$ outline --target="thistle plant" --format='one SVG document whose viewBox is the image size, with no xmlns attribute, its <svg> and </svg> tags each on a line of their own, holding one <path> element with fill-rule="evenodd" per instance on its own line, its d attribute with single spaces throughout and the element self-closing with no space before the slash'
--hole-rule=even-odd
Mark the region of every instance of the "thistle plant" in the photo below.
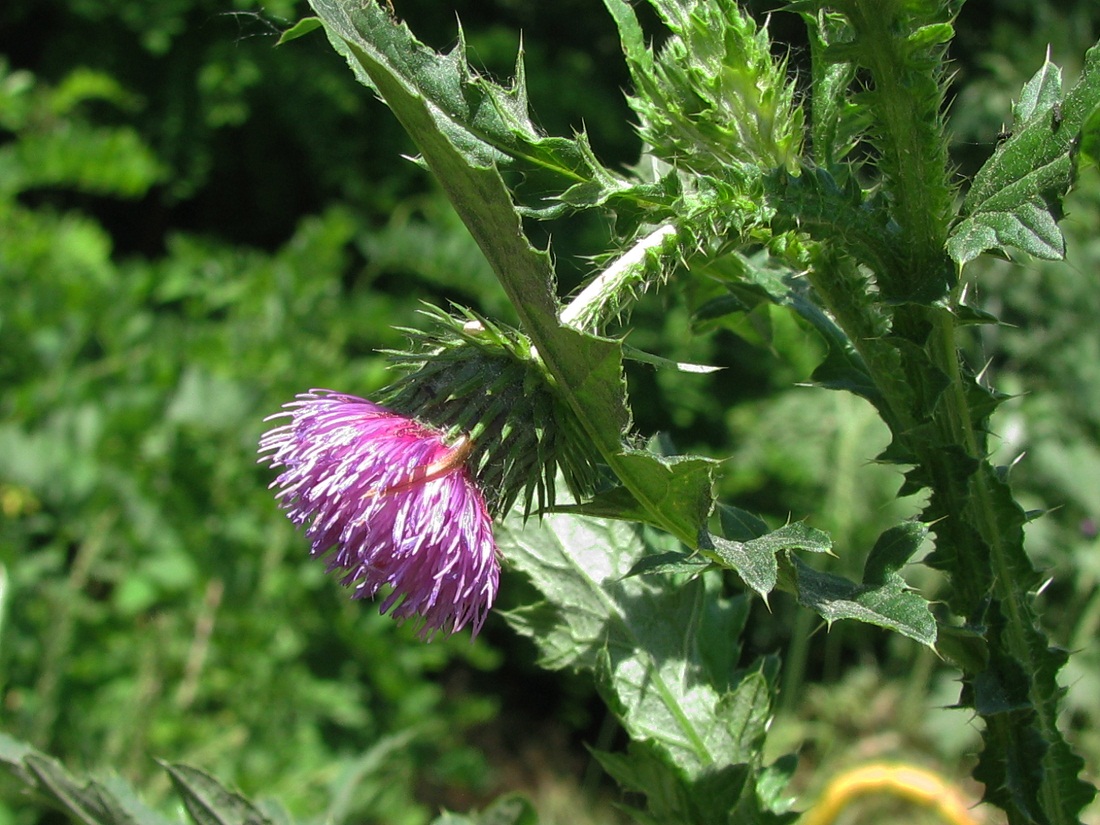
<svg viewBox="0 0 1100 825">
<path fill-rule="evenodd" d="M 618 29 L 634 87 L 629 96 L 647 160 L 631 175 L 601 165 L 586 134 L 552 138 L 537 129 L 528 109 L 521 55 L 512 85 L 497 85 L 469 67 L 463 40 L 447 55 L 429 50 L 382 4 L 352 0 L 311 0 L 318 17 L 292 34 L 320 25 L 355 73 L 397 116 L 489 261 L 521 322 L 512 339 L 537 356 L 531 376 L 563 414 L 546 418 L 535 444 L 569 444 L 602 466 L 607 484 L 573 485 L 574 499 L 560 502 L 540 486 L 540 508 L 560 511 L 536 525 L 507 521 L 497 530 L 500 554 L 539 587 L 545 602 L 510 613 L 510 623 L 537 641 L 547 666 L 591 669 L 634 743 L 626 754 L 600 754 L 603 764 L 625 787 L 645 795 L 647 822 L 788 821 L 780 778 L 791 770 L 791 759 L 764 766 L 760 753 L 775 687 L 775 662 L 736 669 L 746 593 L 789 592 L 828 623 L 849 618 L 885 627 L 934 648 L 957 667 L 963 683 L 959 702 L 982 718 L 984 746 L 974 774 L 1011 822 L 1073 823 L 1094 794 L 1057 725 L 1060 688 L 1055 677 L 1067 657 L 1046 641 L 1033 606 L 1039 578 L 1023 548 L 1024 510 L 1015 502 L 1005 472 L 989 461 L 988 422 L 1002 397 L 970 371 L 960 354 L 964 326 L 996 321 L 968 303 L 968 263 L 986 252 L 1013 249 L 1048 259 L 1062 254 L 1059 205 L 1097 126 L 1100 48 L 1089 52 L 1079 84 L 1063 93 L 1058 69 L 1049 63 L 1025 86 L 1014 109 L 1012 133 L 962 192 L 949 165 L 946 140 L 947 54 L 960 1 L 798 0 L 785 8 L 804 20 L 812 44 L 809 90 L 801 95 L 785 62 L 774 57 L 767 31 L 730 0 L 648 0 L 668 33 L 661 47 L 651 45 L 630 3 L 604 0 Z M 832 549 L 830 537 L 802 522 L 771 531 L 752 514 L 714 498 L 715 460 L 648 450 L 634 428 L 624 384 L 621 317 L 648 289 L 682 290 L 700 318 L 746 309 L 743 296 L 784 307 L 819 334 L 827 350 L 814 382 L 868 399 L 894 436 L 879 460 L 905 468 L 900 495 L 926 490 L 928 502 L 919 519 L 891 527 L 873 545 L 858 583 L 816 571 L 803 557 Z M 613 216 L 622 254 L 571 301 L 558 294 L 551 255 L 528 242 L 525 223 L 595 209 Z M 935 548 L 923 561 L 947 576 L 946 610 L 934 612 L 925 597 L 909 589 L 900 572 L 928 539 Z M 658 550 L 628 523 L 655 526 L 673 541 Z M 723 588 L 718 570 L 735 573 L 742 590 Z M 486 466 L 509 461 L 487 451 Z"/>
<path fill-rule="evenodd" d="M 798 818 L 786 788 L 798 762 L 794 754 L 764 759 L 782 662 L 771 656 L 748 660 L 742 645 L 752 603 L 782 591 L 828 624 L 861 621 L 926 646 L 957 669 L 958 705 L 971 711 L 984 741 L 972 775 L 1012 825 L 1077 823 L 1096 793 L 1060 726 L 1060 671 L 1069 657 L 1045 635 L 1035 599 L 1044 583 L 1023 546 L 1027 513 L 1013 495 L 1009 468 L 994 465 L 990 420 L 1005 397 L 962 357 L 969 329 L 999 321 L 972 301 L 975 259 L 988 254 L 1062 258 L 1061 202 L 1100 147 L 1100 44 L 1086 53 L 1081 78 L 1068 90 L 1049 59 L 1022 89 L 1011 111 L 1011 128 L 972 180 L 959 181 L 948 160 L 949 49 L 961 0 L 793 0 L 780 12 L 799 16 L 809 33 L 809 68 L 797 77 L 761 26 L 732 0 L 646 0 L 663 29 L 656 47 L 629 0 L 606 0 L 630 74 L 641 161 L 627 172 L 602 165 L 589 135 L 546 136 L 529 110 L 522 53 L 507 86 L 483 77 L 469 64 L 461 30 L 454 50 L 440 54 L 421 43 L 388 3 L 375 0 L 309 0 L 316 14 L 285 33 L 284 42 L 320 28 L 354 73 L 397 117 L 491 266 L 519 321 L 515 327 L 460 309 L 430 309 L 406 350 L 392 353 L 395 381 L 371 400 L 324 390 L 300 395 L 262 442 L 279 500 L 319 555 L 357 596 L 381 597 L 381 610 L 420 623 L 423 636 L 481 629 L 500 585 L 499 564 L 527 577 L 541 599 L 507 612 L 507 624 L 536 642 L 543 667 L 588 671 L 631 740 L 624 752 L 593 751 L 600 764 L 631 796 L 637 821 L 652 823 L 783 823 Z M 625 359 L 666 362 L 627 345 L 631 308 L 661 289 L 689 306 L 700 331 L 762 308 L 787 313 L 818 339 L 823 354 L 811 383 L 866 399 L 889 429 L 892 441 L 876 460 L 899 469 L 899 497 L 923 494 L 921 514 L 883 530 L 869 548 L 839 547 L 809 520 L 778 527 L 714 494 L 722 463 L 711 457 L 676 454 L 635 426 L 624 378 Z M 603 268 L 571 296 L 559 293 L 552 254 L 529 241 L 530 225 L 585 212 L 606 215 L 617 233 Z M 262 813 L 192 771 L 169 767 L 196 821 L 262 819 Z M 71 808 L 84 790 L 34 753 L 6 747 L 15 770 Z M 537 817 L 524 802 L 507 797 L 480 815 L 441 821 L 530 823 Z M 807 560 L 816 553 L 859 553 L 866 556 L 859 581 L 821 571 Z M 902 575 L 916 560 L 942 573 L 942 591 L 918 593 Z M 79 813 L 127 808 L 101 787 Z"/>
</svg>

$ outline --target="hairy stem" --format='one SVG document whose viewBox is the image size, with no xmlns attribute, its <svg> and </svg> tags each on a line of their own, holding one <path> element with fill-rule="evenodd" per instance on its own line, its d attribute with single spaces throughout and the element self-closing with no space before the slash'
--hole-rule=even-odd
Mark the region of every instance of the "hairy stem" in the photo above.
<svg viewBox="0 0 1100 825">
<path fill-rule="evenodd" d="M 674 225 L 666 222 L 638 241 L 588 284 L 564 307 L 560 315 L 561 323 L 581 331 L 595 332 L 621 310 L 631 294 L 640 287 L 645 287 L 651 269 L 650 256 L 654 254 L 661 257 L 676 249 L 679 233 Z"/>
</svg>

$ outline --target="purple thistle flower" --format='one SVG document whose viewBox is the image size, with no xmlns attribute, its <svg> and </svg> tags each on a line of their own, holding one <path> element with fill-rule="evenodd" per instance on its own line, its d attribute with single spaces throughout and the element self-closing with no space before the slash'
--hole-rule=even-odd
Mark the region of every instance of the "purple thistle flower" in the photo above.
<svg viewBox="0 0 1100 825">
<path fill-rule="evenodd" d="M 490 517 L 483 498 L 465 465 L 472 446 L 465 436 L 452 446 L 445 443 L 442 433 L 364 399 L 326 390 L 311 390 L 285 406 L 286 411 L 268 418 L 290 417 L 290 422 L 266 432 L 260 442 L 261 460 L 285 469 L 270 486 L 280 488 L 276 497 L 295 525 L 305 525 L 313 556 L 321 557 L 334 548 L 327 561 L 329 571 L 343 572 L 342 584 L 354 588 L 353 598 L 374 597 L 384 585 L 391 589 L 379 608 L 400 621 L 418 615 L 425 621 L 418 635 L 430 639 L 438 630 L 448 635 L 471 623 L 474 636 L 480 631 L 497 593 L 499 570 Z"/>
</svg>

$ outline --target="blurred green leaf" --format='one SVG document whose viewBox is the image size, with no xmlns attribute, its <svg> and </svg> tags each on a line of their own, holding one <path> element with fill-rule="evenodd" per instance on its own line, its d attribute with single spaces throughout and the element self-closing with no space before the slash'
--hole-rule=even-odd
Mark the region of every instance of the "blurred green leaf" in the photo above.
<svg viewBox="0 0 1100 825">
<path fill-rule="evenodd" d="M 1082 156 L 1089 159 L 1095 166 L 1100 166 L 1100 106 L 1096 106 L 1083 122 L 1080 143 L 1080 152 Z"/>
<path fill-rule="evenodd" d="M 268 816 L 241 795 L 228 790 L 217 780 L 205 772 L 188 766 L 175 764 L 163 764 L 181 798 L 188 813 L 195 825 L 277 825 Z"/>
<path fill-rule="evenodd" d="M 42 754 L 27 744 L 0 733 L 0 765 L 29 788 L 41 795 L 53 806 L 83 825 L 170 825 L 168 821 L 139 801 L 128 786 L 116 779 L 104 779 L 78 778 L 71 775 L 55 760 Z"/>
<path fill-rule="evenodd" d="M 538 817 L 531 803 L 525 798 L 517 794 L 508 794 L 497 799 L 482 811 L 465 814 L 445 813 L 433 820 L 432 825 L 538 825 Z"/>
</svg>

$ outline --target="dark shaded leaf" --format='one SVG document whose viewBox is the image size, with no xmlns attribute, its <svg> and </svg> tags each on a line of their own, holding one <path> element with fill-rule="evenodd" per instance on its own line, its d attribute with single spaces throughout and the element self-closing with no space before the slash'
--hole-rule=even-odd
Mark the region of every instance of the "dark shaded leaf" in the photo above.
<svg viewBox="0 0 1100 825">
<path fill-rule="evenodd" d="M 279 825 L 240 794 L 228 790 L 216 779 L 205 772 L 185 765 L 164 763 L 164 767 L 183 800 L 186 810 L 196 825 Z"/>
<path fill-rule="evenodd" d="M 42 796 L 52 805 L 83 825 L 169 825 L 169 821 L 142 803 L 127 784 L 116 778 L 77 778 L 70 774 L 61 764 L 25 743 L 0 733 L 0 765 L 26 786 Z"/>
</svg>

